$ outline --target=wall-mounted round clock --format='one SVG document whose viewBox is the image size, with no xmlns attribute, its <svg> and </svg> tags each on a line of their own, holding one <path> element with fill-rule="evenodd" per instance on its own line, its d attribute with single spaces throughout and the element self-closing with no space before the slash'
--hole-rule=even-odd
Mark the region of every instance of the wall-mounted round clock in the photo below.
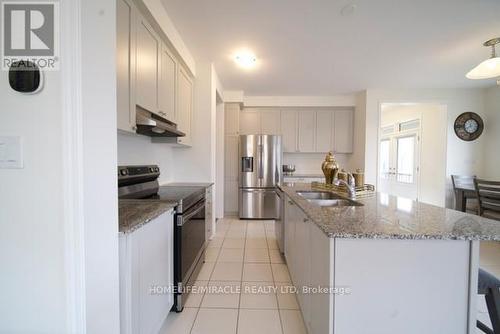
<svg viewBox="0 0 500 334">
<path fill-rule="evenodd" d="M 471 112 L 465 112 L 458 116 L 454 124 L 454 129 L 457 136 L 461 139 L 465 141 L 472 141 L 478 138 L 482 133 L 484 128 L 484 124 L 482 118 L 478 114 Z"/>
</svg>

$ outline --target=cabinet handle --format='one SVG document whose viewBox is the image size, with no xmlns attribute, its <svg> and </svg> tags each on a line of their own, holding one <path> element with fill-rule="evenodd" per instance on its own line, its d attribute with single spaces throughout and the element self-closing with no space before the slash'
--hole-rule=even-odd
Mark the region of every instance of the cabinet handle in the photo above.
<svg viewBox="0 0 500 334">
<path fill-rule="evenodd" d="M 294 205 L 294 203 L 293 202 L 289 200 L 288 203 L 290 205 Z"/>
</svg>

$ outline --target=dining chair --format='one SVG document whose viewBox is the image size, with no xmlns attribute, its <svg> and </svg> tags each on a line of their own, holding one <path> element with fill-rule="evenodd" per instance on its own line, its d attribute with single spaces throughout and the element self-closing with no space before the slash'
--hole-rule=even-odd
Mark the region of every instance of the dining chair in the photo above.
<svg viewBox="0 0 500 334">
<path fill-rule="evenodd" d="M 490 334 L 495 334 L 500 333 L 500 294 L 499 290 L 500 286 L 500 280 L 490 273 L 480 268 L 478 278 L 478 295 L 484 295 L 489 316 L 492 327 L 491 329 L 485 324 L 479 320 L 476 321 L 476 325 L 483 333 Z"/>
<path fill-rule="evenodd" d="M 500 181 L 492 181 L 481 179 L 474 178 L 474 183 L 479 203 L 479 215 L 484 217 L 493 219 L 500 220 Z"/>
<path fill-rule="evenodd" d="M 465 211 L 474 214 L 478 214 L 479 210 L 478 201 L 476 197 L 476 193 L 474 190 L 474 179 L 477 177 L 474 175 L 471 176 L 467 175 L 451 175 L 452 182 L 454 194 L 457 199 L 460 195 L 465 202 Z M 461 210 L 461 208 L 456 208 L 457 210 Z M 468 191 L 465 189 L 469 189 Z"/>
</svg>

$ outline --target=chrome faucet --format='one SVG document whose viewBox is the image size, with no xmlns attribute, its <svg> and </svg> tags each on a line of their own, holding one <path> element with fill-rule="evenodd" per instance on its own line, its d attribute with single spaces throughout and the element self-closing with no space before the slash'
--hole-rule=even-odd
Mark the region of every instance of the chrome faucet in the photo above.
<svg viewBox="0 0 500 334">
<path fill-rule="evenodd" d="M 348 181 L 342 180 L 343 179 L 338 179 L 334 180 L 334 183 L 336 186 L 343 185 L 347 188 L 349 198 L 354 199 L 356 198 L 355 181 L 355 180 L 352 174 L 350 172 L 348 175 Z"/>
</svg>

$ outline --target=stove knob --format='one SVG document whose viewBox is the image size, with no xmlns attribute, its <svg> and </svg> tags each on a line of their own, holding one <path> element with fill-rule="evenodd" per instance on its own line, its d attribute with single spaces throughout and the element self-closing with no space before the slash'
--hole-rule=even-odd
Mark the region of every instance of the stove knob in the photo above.
<svg viewBox="0 0 500 334">
<path fill-rule="evenodd" d="M 124 176 L 128 174 L 127 170 L 126 169 L 122 169 L 120 172 L 121 175 Z"/>
<path fill-rule="evenodd" d="M 159 172 L 159 167 L 155 167 L 155 172 Z"/>
<path fill-rule="evenodd" d="M 152 167 L 150 167 L 149 170 L 150 173 L 153 173 L 154 172 L 154 168 Z"/>
</svg>

